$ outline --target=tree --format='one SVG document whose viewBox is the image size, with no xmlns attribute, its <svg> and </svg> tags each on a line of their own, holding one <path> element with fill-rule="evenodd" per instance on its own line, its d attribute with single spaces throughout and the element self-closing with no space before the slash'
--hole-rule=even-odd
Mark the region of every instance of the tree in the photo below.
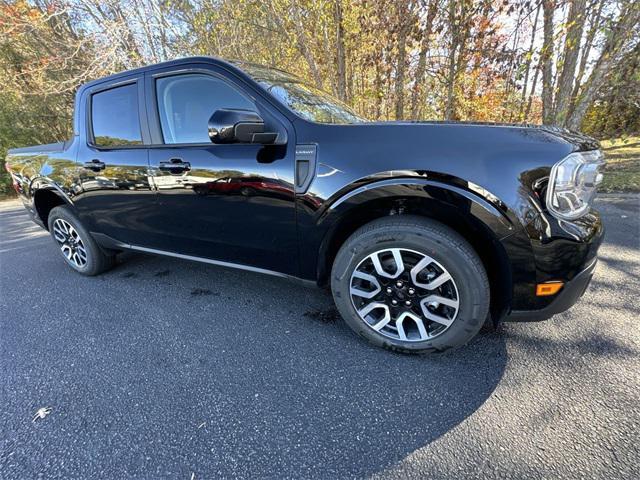
<svg viewBox="0 0 640 480">
<path fill-rule="evenodd" d="M 430 50 L 432 38 L 434 31 L 434 24 L 438 7 L 440 3 L 438 0 L 430 0 L 426 6 L 427 10 L 426 18 L 424 28 L 420 30 L 419 34 L 421 38 L 420 43 L 420 48 L 417 66 L 415 72 L 411 98 L 411 118 L 418 118 L 420 104 L 422 100 L 421 95 L 424 85 L 425 77 L 427 66 L 427 56 Z M 426 7 L 423 3 L 422 8 Z"/>
<path fill-rule="evenodd" d="M 74 93 L 82 83 L 118 71 L 187 55 L 210 55 L 255 62 L 291 71 L 307 83 L 327 90 L 356 109 L 364 117 L 377 120 L 433 118 L 461 120 L 542 122 L 577 129 L 586 128 L 593 133 L 638 133 L 638 73 L 640 34 L 640 2 L 631 0 L 356 0 L 0 0 L 0 157 L 8 147 L 62 140 L 70 135 Z M 5 185 L 7 176 L 0 167 Z"/>
<path fill-rule="evenodd" d="M 558 83 L 557 92 L 554 109 L 554 120 L 560 124 L 564 124 L 568 116 L 575 79 L 575 72 L 580 52 L 580 43 L 582 36 L 585 22 L 586 6 L 586 0 L 572 0 L 570 4 L 567 22 L 567 28 L 561 72 Z"/>
<path fill-rule="evenodd" d="M 345 47 L 343 18 L 341 0 L 335 0 L 334 5 L 335 17 L 334 17 L 336 33 L 336 63 L 337 85 L 337 94 L 340 99 L 344 101 L 348 101 L 346 78 L 346 56 Z"/>
<path fill-rule="evenodd" d="M 566 123 L 569 128 L 578 129 L 588 108 L 593 102 L 599 90 L 605 83 L 607 74 L 613 70 L 627 50 L 636 51 L 629 46 L 634 42 L 638 42 L 638 27 L 640 23 L 640 4 L 636 0 L 624 2 L 619 16 L 608 35 L 603 49 L 588 79 L 577 97 L 575 107 Z"/>
</svg>

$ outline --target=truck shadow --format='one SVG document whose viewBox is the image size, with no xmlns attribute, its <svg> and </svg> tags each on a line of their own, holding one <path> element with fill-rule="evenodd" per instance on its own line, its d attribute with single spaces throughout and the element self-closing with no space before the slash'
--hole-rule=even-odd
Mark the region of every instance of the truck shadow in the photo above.
<svg viewBox="0 0 640 480">
<path fill-rule="evenodd" d="M 166 258 L 125 253 L 115 269 L 101 277 L 82 278 L 66 267 L 52 241 L 24 223 L 24 211 L 0 212 L 0 232 L 7 249 L 2 256 L 3 299 L 23 299 L 26 291 L 37 292 L 35 304 L 24 301 L 6 302 L 2 325 L 2 359 L 6 375 L 3 430 L 10 441 L 0 448 L 0 466 L 15 465 L 16 478 L 34 478 L 32 457 L 25 452 L 40 452 L 40 464 L 82 466 L 83 476 L 140 477 L 159 476 L 209 478 L 229 477 L 332 478 L 362 477 L 385 471 L 415 451 L 434 442 L 476 412 L 500 384 L 507 364 L 506 339 L 524 369 L 533 363 L 547 367 L 550 357 L 567 378 L 581 374 L 574 365 L 610 357 L 621 361 L 638 356 L 631 339 L 618 336 L 615 330 L 604 336 L 595 319 L 614 315 L 619 307 L 640 315 L 640 309 L 633 302 L 637 278 L 637 221 L 613 223 L 624 214 L 604 203 L 609 212 L 608 236 L 601 253 L 602 264 L 579 312 L 542 326 L 509 324 L 496 331 L 486 328 L 466 347 L 449 353 L 421 357 L 398 355 L 372 347 L 351 333 L 335 311 L 328 293 L 278 278 Z M 25 414 L 45 404 L 53 406 L 56 412 L 41 424 L 33 424 Z M 569 321 L 574 315 L 582 316 L 577 337 Z M 530 382 L 527 369 L 521 381 Z M 117 449 L 118 463 L 110 461 Z"/>
<path fill-rule="evenodd" d="M 362 477 L 387 469 L 417 449 L 432 443 L 474 413 L 491 395 L 503 376 L 507 359 L 504 336 L 486 328 L 467 347 L 449 353 L 427 356 L 404 356 L 373 347 L 354 335 L 337 315 L 329 293 L 288 280 L 173 259 L 124 252 L 116 268 L 100 277 L 80 277 L 65 266 L 52 241 L 43 239 L 36 254 L 28 247 L 4 255 L 3 266 L 12 278 L 3 295 L 19 298 L 25 283 L 33 292 L 43 292 L 37 312 L 24 303 L 13 303 L 3 341 L 14 354 L 5 358 L 5 366 L 21 384 L 10 392 L 36 391 L 56 410 L 42 431 L 21 420 L 34 399 L 19 393 L 8 394 L 6 431 L 12 439 L 11 451 L 44 451 L 43 461 L 67 465 L 85 465 L 83 475 L 97 476 L 106 471 L 113 477 L 147 477 L 152 472 L 164 472 L 164 476 L 231 477 L 263 477 L 266 472 L 273 478 Z M 3 238 L 9 242 L 24 234 L 24 225 L 17 223 L 3 231 Z M 28 478 L 30 459 L 16 454 L 12 460 Z M 108 460 L 113 457 L 114 435 L 118 440 L 118 465 Z"/>
<path fill-rule="evenodd" d="M 374 348 L 353 334 L 336 313 L 329 293 L 282 279 L 222 268 L 126 253 L 125 263 L 109 275 L 111 281 L 143 285 L 153 306 L 144 318 L 135 319 L 152 330 L 155 322 L 168 322 L 183 347 L 178 351 L 160 350 L 149 365 L 139 361 L 130 374 L 140 379 L 139 369 L 162 370 L 162 377 L 174 379 L 153 400 L 162 412 L 168 407 L 190 413 L 193 424 L 206 423 L 200 430 L 191 432 L 196 438 L 181 447 L 198 458 L 193 470 L 203 475 L 255 477 L 270 471 L 274 477 L 339 477 L 365 476 L 384 470 L 449 431 L 476 411 L 492 393 L 503 375 L 507 359 L 504 336 L 487 326 L 465 349 L 428 356 L 405 356 Z M 165 417 L 163 427 L 187 434 L 186 427 Z M 142 402 L 148 384 L 134 385 Z M 227 461 L 241 452 L 250 452 L 250 456 L 236 462 Z M 167 312 L 184 311 L 185 315 L 173 320 Z M 164 289 L 172 293 L 169 297 L 151 293 Z M 114 325 L 103 325 L 106 334 Z M 124 276 L 126 272 L 136 272 L 136 276 Z M 159 271 L 171 273 L 158 276 Z"/>
</svg>

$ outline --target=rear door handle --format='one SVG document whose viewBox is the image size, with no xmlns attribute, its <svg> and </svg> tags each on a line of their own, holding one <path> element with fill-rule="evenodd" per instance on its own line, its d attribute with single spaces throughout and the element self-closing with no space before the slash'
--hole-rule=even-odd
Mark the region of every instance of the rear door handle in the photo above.
<svg viewBox="0 0 640 480">
<path fill-rule="evenodd" d="M 159 169 L 164 171 L 168 171 L 171 173 L 180 173 L 191 170 L 191 166 L 189 162 L 185 162 L 179 158 L 173 158 L 168 161 L 164 161 L 159 163 Z"/>
<path fill-rule="evenodd" d="M 105 169 L 106 166 L 105 163 L 97 159 L 92 159 L 91 161 L 87 162 L 84 163 L 84 167 L 90 170 L 97 172 L 101 170 Z"/>
</svg>

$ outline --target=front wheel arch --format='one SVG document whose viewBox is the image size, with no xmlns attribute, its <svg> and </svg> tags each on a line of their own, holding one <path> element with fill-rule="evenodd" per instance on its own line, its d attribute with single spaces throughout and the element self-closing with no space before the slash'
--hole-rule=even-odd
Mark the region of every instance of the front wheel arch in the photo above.
<svg viewBox="0 0 640 480">
<path fill-rule="evenodd" d="M 496 294 L 491 296 L 490 315 L 495 319 L 501 318 L 511 307 L 513 291 L 511 263 L 500 238 L 513 232 L 499 218 L 502 214 L 496 211 L 490 213 L 486 208 L 453 191 L 445 190 L 438 195 L 432 187 L 428 196 L 424 190 L 398 186 L 392 189 L 385 187 L 385 195 L 380 195 L 380 189 L 365 192 L 345 202 L 326 216 L 326 221 L 331 223 L 320 247 L 317 266 L 317 281 L 322 286 L 327 285 L 333 262 L 339 249 L 354 232 L 363 226 L 378 219 L 395 215 L 412 215 L 437 221 L 456 232 L 469 242 L 481 259 L 488 276 L 491 290 Z"/>
</svg>

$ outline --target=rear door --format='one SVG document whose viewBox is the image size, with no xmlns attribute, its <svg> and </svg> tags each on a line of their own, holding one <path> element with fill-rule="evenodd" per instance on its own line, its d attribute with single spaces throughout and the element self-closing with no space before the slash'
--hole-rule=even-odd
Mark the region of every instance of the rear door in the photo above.
<svg viewBox="0 0 640 480">
<path fill-rule="evenodd" d="M 78 156 L 79 173 L 74 180 L 74 204 L 82 219 L 89 227 L 92 232 L 103 234 L 123 243 L 145 245 L 153 234 L 151 227 L 156 223 L 153 217 L 157 215 L 157 199 L 149 181 L 148 168 L 148 149 L 144 144 L 148 142 L 149 136 L 144 105 L 144 75 L 133 75 L 99 85 L 88 90 L 81 100 L 81 123 L 85 122 L 84 128 L 80 128 L 80 136 Z"/>
<path fill-rule="evenodd" d="M 152 140 L 149 152 L 150 170 L 157 190 L 161 218 L 153 227 L 163 237 L 157 249 L 241 265 L 291 274 L 298 272 L 295 212 L 294 171 L 295 133 L 289 121 L 239 79 L 222 69 L 211 65 L 195 64 L 172 69 L 148 72 L 146 77 L 147 109 Z M 208 136 L 208 119 L 217 109 L 242 109 L 257 112 L 265 121 L 266 131 L 278 131 L 281 145 L 235 144 L 212 144 Z"/>
</svg>

